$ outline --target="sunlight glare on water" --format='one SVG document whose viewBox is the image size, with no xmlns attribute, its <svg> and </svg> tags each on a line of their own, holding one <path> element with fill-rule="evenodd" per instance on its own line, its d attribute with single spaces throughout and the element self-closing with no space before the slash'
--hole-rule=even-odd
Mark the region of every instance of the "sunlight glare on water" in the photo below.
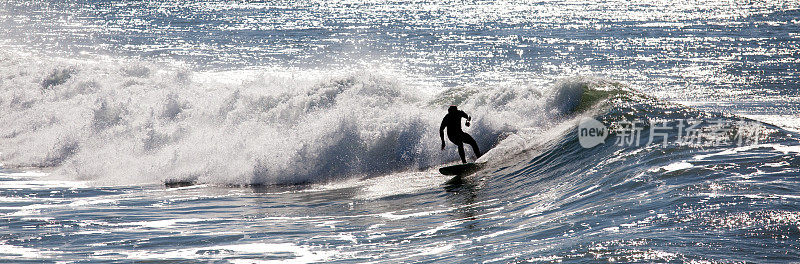
<svg viewBox="0 0 800 264">
<path fill-rule="evenodd" d="M 566 262 L 784 263 L 800 261 L 799 194 L 800 66 L 800 1 L 478 1 L 108 1 L 0 0 L 0 178 L 0 262 L 92 262 L 337 263 L 539 263 Z M 723 120 L 739 130 L 741 121 L 759 120 L 765 134 L 750 146 L 640 145 L 623 147 L 612 138 L 593 148 L 579 147 L 574 127 L 583 116 L 607 122 L 625 120 Z M 482 170 L 453 182 L 436 169 L 459 159 L 450 142 L 442 152 L 437 129 L 449 104 L 457 104 L 475 119 L 467 130 L 484 151 Z M 642 139 L 654 132 L 643 127 Z"/>
</svg>

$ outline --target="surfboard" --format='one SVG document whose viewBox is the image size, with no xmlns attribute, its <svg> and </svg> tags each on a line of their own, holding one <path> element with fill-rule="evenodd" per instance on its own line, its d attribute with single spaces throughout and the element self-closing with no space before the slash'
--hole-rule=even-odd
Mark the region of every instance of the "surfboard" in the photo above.
<svg viewBox="0 0 800 264">
<path fill-rule="evenodd" d="M 482 164 L 470 163 L 461 164 L 444 167 L 440 168 L 439 171 L 441 174 L 446 175 L 463 176 L 468 175 L 480 170 Z"/>
<path fill-rule="evenodd" d="M 456 185 L 456 186 L 460 185 L 464 183 L 463 177 L 471 174 L 476 172 L 481 169 L 483 164 L 469 163 L 461 164 L 443 167 L 439 169 L 439 172 L 444 175 L 454 175 L 454 177 L 444 183 L 451 186 Z"/>
</svg>

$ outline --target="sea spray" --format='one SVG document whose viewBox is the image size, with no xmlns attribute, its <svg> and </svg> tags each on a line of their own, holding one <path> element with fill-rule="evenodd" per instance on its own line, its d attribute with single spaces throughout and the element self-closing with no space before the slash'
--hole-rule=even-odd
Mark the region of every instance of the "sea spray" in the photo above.
<svg viewBox="0 0 800 264">
<path fill-rule="evenodd" d="M 240 185 L 315 182 L 347 177 L 380 175 L 392 172 L 423 169 L 458 159 L 454 150 L 438 150 L 439 122 L 448 104 L 457 103 L 476 119 L 467 131 L 475 137 L 482 149 L 490 149 L 508 136 L 523 130 L 542 129 L 557 123 L 580 103 L 581 95 L 593 81 L 584 77 L 543 85 L 508 85 L 492 87 L 455 87 L 438 94 L 422 91 L 426 88 L 406 84 L 392 72 L 363 70 L 341 71 L 283 69 L 275 68 L 251 71 L 213 72 L 189 71 L 180 67 L 133 61 L 118 62 L 66 60 L 55 58 L 15 59 L 16 63 L 3 65 L 2 71 L 6 80 L 2 92 L 3 122 L 10 125 L 0 129 L 3 143 L 0 157 L 7 167 L 52 167 L 56 176 L 96 181 L 105 184 L 126 184 L 171 181 L 180 181 Z M 51 66 L 31 72 L 27 60 Z M 11 59 L 18 55 L 4 54 Z"/>
</svg>

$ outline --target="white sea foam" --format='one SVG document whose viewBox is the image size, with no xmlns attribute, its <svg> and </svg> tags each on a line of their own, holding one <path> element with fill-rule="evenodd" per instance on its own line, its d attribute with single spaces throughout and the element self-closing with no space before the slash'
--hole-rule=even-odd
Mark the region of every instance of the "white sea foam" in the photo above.
<svg viewBox="0 0 800 264">
<path fill-rule="evenodd" d="M 291 257 L 281 256 L 282 259 L 269 260 L 237 259 L 230 260 L 234 263 L 309 263 L 322 262 L 334 258 L 336 251 L 328 251 L 316 250 L 310 247 L 297 245 L 290 243 L 250 243 L 248 244 L 237 244 L 206 247 L 180 249 L 171 251 L 140 251 L 120 252 L 132 259 L 199 259 L 215 259 L 233 256 L 240 254 L 254 254 L 267 256 L 271 256 L 280 253 L 292 253 Z"/>
<path fill-rule="evenodd" d="M 355 198 L 368 200 L 389 197 L 395 195 L 418 193 L 424 190 L 433 188 L 437 188 L 449 177 L 442 177 L 437 172 L 426 171 L 422 172 L 415 172 L 399 173 L 391 176 L 371 178 L 363 181 L 364 187 Z"/>
<path fill-rule="evenodd" d="M 21 180 L 17 181 L 0 181 L 0 189 L 23 189 L 42 190 L 54 188 L 80 188 L 88 186 L 85 182 L 73 181 L 49 180 L 47 181 L 35 180 Z"/>
<path fill-rule="evenodd" d="M 1 122 L 8 125 L 0 128 L 0 159 L 7 166 L 53 167 L 55 175 L 108 184 L 130 184 L 160 182 L 169 180 L 230 184 L 260 184 L 309 182 L 360 174 L 383 174 L 396 171 L 419 169 L 457 159 L 457 155 L 451 144 L 447 151 L 439 151 L 438 126 L 448 104 L 455 102 L 475 118 L 467 131 L 473 135 L 485 151 L 503 138 L 518 131 L 546 126 L 578 105 L 586 81 L 582 79 L 538 86 L 464 87 L 450 89 L 437 96 L 430 89 L 405 82 L 402 73 L 387 71 L 363 71 L 275 69 L 223 72 L 192 72 L 176 66 L 166 66 L 133 61 L 79 61 L 4 53 L 0 55 L 7 63 L 0 65 L 0 75 L 4 80 L 0 94 Z"/>
<path fill-rule="evenodd" d="M 186 223 L 194 223 L 208 221 L 211 219 L 167 219 L 165 220 L 147 221 L 137 222 L 125 223 L 119 225 L 128 226 L 138 226 L 148 228 L 165 228 L 173 226 L 177 224 Z"/>
<path fill-rule="evenodd" d="M 685 161 L 681 161 L 679 162 L 675 162 L 668 165 L 659 167 L 657 168 L 650 169 L 647 171 L 654 172 L 658 172 L 663 170 L 665 172 L 670 172 L 687 169 L 694 167 L 692 164 Z"/>
<path fill-rule="evenodd" d="M 19 260 L 22 259 L 35 259 L 47 257 L 53 255 L 62 253 L 57 251 L 53 251 L 41 250 L 32 248 L 10 245 L 4 244 L 0 244 L 0 256 L 12 256 Z"/>
<path fill-rule="evenodd" d="M 737 153 L 761 148 L 772 149 L 778 152 L 782 152 L 784 154 L 796 153 L 800 153 L 800 146 L 790 146 L 778 144 L 757 144 L 755 145 L 750 145 L 733 148 L 724 150 L 719 152 L 699 155 L 693 157 L 694 160 L 704 160 L 713 157 L 718 156 L 733 155 Z"/>
<path fill-rule="evenodd" d="M 452 208 L 448 210 L 436 210 L 419 212 L 406 214 L 396 214 L 399 212 L 392 212 L 382 213 L 378 215 L 380 216 L 390 220 L 399 220 L 409 218 L 421 217 L 439 214 L 447 212 L 452 211 Z"/>
</svg>

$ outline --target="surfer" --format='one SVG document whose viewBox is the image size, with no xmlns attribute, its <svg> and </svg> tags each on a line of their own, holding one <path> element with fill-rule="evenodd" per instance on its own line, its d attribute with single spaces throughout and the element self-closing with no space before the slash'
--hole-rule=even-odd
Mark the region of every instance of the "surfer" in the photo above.
<svg viewBox="0 0 800 264">
<path fill-rule="evenodd" d="M 457 109 L 456 105 L 451 105 L 448 109 L 448 114 L 445 115 L 442 121 L 439 131 L 442 144 L 441 149 L 444 150 L 446 145 L 444 139 L 444 131 L 447 127 L 447 134 L 450 141 L 457 145 L 459 154 L 463 163 L 467 163 L 465 156 L 465 152 L 463 144 L 465 143 L 469 144 L 472 148 L 476 158 L 480 158 L 481 154 L 476 141 L 468 134 L 462 131 L 461 126 L 461 118 L 465 118 L 467 120 L 465 124 L 468 128 L 470 125 L 471 117 L 464 112 Z"/>
</svg>

